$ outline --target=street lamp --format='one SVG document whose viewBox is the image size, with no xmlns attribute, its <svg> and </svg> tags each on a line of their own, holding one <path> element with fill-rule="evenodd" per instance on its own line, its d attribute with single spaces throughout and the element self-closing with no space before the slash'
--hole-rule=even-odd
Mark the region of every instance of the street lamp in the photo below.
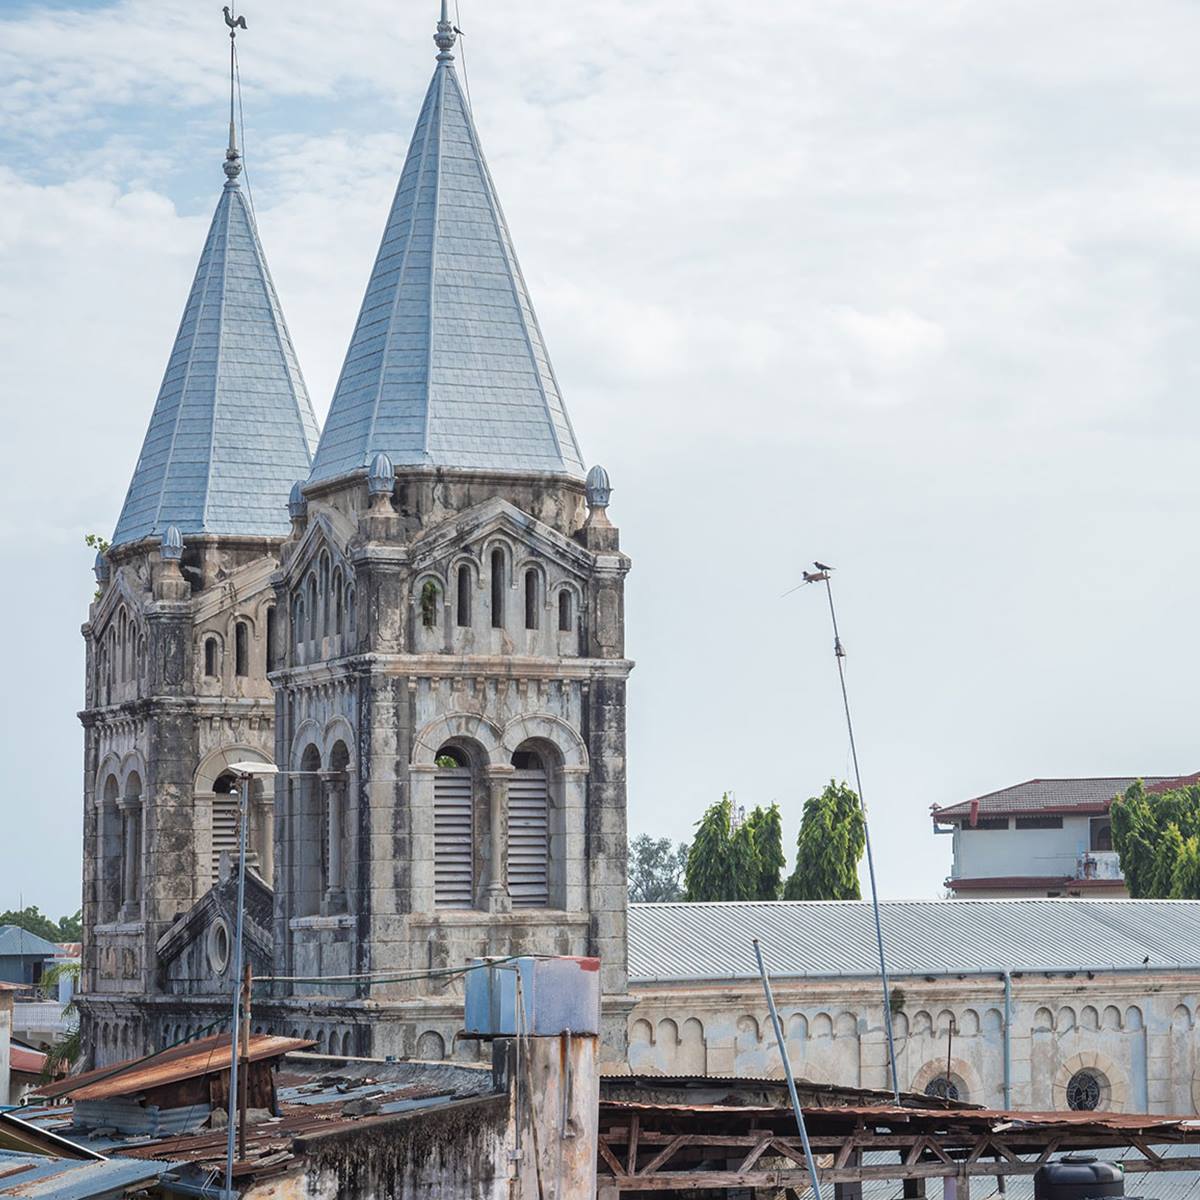
<svg viewBox="0 0 1200 1200">
<path fill-rule="evenodd" d="M 230 1200 L 235 1197 L 232 1186 L 235 1146 L 235 1136 L 238 1083 L 238 1050 L 241 998 L 239 994 L 243 965 L 243 942 L 245 867 L 247 850 L 248 796 L 251 780 L 257 776 L 275 776 L 279 769 L 272 763 L 245 761 L 232 764 L 229 770 L 240 779 L 238 883 L 234 951 L 233 1000 L 231 1030 L 231 1056 L 228 1110 L 225 1185 L 225 1196 Z"/>
</svg>

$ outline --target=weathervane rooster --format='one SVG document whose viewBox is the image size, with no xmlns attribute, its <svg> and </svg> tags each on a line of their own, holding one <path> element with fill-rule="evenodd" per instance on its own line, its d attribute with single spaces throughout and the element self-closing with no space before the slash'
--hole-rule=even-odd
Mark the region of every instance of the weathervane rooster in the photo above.
<svg viewBox="0 0 1200 1200">
<path fill-rule="evenodd" d="M 231 31 L 231 37 L 234 36 L 234 31 L 239 28 L 246 30 L 247 26 L 246 21 L 244 16 L 233 17 L 229 6 L 224 6 L 223 10 L 225 22 Z"/>
</svg>

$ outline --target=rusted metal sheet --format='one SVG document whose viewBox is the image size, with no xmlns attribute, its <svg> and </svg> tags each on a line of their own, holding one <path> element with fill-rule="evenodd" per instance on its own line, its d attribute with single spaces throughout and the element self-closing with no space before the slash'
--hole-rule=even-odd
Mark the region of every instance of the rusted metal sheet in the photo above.
<svg viewBox="0 0 1200 1200">
<path fill-rule="evenodd" d="M 78 1100 L 104 1099 L 129 1095 L 186 1080 L 199 1078 L 229 1070 L 230 1039 L 227 1034 L 189 1045 L 186 1053 L 179 1053 L 181 1046 L 163 1054 L 112 1066 L 49 1086 L 37 1093 L 38 1097 L 48 1099 L 69 1095 Z M 250 1039 L 249 1060 L 255 1062 L 282 1056 L 315 1045 L 313 1041 L 256 1034 Z"/>
</svg>

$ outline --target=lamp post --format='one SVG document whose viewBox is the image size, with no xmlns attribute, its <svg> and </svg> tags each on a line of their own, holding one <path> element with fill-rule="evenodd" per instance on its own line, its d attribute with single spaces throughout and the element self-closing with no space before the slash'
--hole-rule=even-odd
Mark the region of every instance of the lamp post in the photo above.
<svg viewBox="0 0 1200 1200">
<path fill-rule="evenodd" d="M 225 1200 L 236 1200 L 232 1185 L 233 1175 L 238 1085 L 238 1051 L 243 963 L 243 944 L 245 873 L 250 782 L 254 776 L 275 776 L 279 769 L 272 763 L 246 761 L 232 764 L 230 770 L 240 779 L 238 880 L 233 965 L 233 997 L 231 1031 L 231 1048 L 225 1181 Z"/>
</svg>

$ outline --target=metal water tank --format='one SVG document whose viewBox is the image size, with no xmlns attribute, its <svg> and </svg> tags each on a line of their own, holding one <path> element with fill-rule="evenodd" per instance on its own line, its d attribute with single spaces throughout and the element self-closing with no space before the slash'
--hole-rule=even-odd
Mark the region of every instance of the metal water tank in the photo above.
<svg viewBox="0 0 1200 1200">
<path fill-rule="evenodd" d="M 1106 1197 L 1124 1197 L 1124 1172 L 1118 1164 L 1098 1160 L 1092 1155 L 1067 1155 L 1060 1160 L 1048 1163 L 1034 1174 L 1034 1200 L 1099 1200 Z"/>
</svg>

